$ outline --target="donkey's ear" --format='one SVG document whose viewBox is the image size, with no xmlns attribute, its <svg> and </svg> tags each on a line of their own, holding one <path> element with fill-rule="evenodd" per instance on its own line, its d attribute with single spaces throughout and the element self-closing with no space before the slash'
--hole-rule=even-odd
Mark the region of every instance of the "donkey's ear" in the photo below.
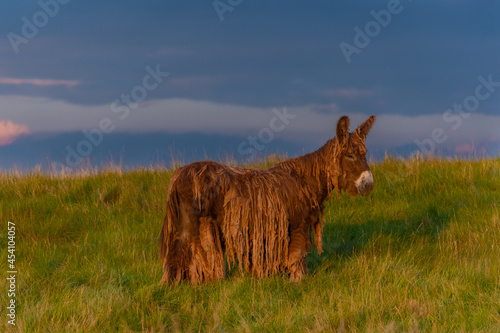
<svg viewBox="0 0 500 333">
<path fill-rule="evenodd" d="M 367 135 L 375 121 L 376 118 L 375 115 L 372 115 L 359 126 L 355 131 L 361 138 L 365 139 Z"/>
<path fill-rule="evenodd" d="M 338 121 L 336 131 L 336 137 L 339 144 L 342 147 L 346 146 L 348 142 L 349 138 L 349 125 L 350 121 L 348 117 L 349 116 L 342 116 Z"/>
</svg>

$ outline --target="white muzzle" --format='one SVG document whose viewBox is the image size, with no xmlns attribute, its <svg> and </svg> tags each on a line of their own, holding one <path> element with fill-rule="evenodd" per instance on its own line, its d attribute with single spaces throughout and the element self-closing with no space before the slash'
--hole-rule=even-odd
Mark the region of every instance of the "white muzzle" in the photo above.
<svg viewBox="0 0 500 333">
<path fill-rule="evenodd" d="M 373 177 L 371 171 L 364 171 L 356 181 L 355 183 L 359 193 L 362 195 L 367 195 L 372 191 L 374 186 L 374 182 Z"/>
</svg>

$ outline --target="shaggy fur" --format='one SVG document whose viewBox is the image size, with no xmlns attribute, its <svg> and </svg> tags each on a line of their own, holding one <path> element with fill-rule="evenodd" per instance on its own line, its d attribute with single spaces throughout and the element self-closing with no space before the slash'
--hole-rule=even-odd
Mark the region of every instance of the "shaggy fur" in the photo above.
<svg viewBox="0 0 500 333">
<path fill-rule="evenodd" d="M 369 118 L 352 133 L 348 132 L 349 118 L 345 115 L 338 120 L 336 136 L 315 152 L 296 158 L 289 159 L 265 170 L 232 167 L 209 161 L 192 163 L 177 170 L 172 177 L 168 194 L 167 210 L 160 236 L 160 255 L 163 261 L 164 274 L 162 279 L 165 283 L 185 280 L 195 283 L 224 278 L 225 270 L 224 253 L 230 267 L 236 265 L 259 278 L 282 272 L 289 274 L 292 281 L 299 281 L 306 273 L 306 250 L 311 247 L 310 237 L 314 232 L 314 242 L 320 254 L 322 250 L 323 215 L 324 203 L 334 188 L 339 194 L 342 188 L 352 195 L 358 195 L 358 189 L 354 183 L 364 171 L 370 171 L 366 159 L 365 138 L 375 120 L 375 115 Z M 365 195 L 372 191 L 370 186 L 366 191 Z"/>
</svg>

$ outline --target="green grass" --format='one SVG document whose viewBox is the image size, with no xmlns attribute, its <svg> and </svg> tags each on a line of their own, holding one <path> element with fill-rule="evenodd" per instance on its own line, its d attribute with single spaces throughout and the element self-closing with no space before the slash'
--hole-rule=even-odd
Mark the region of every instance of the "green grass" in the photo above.
<svg viewBox="0 0 500 333">
<path fill-rule="evenodd" d="M 281 276 L 259 280 L 234 270 L 224 281 L 198 286 L 189 285 L 165 286 L 159 283 L 162 271 L 158 255 L 158 237 L 164 215 L 171 170 L 111 171 L 88 175 L 62 176 L 0 174 L 0 210 L 2 261 L 0 301 L 3 311 L 0 322 L 0 331 L 53 332 L 154 331 L 248 331 L 429 332 L 500 332 L 500 158 L 476 161 L 454 160 L 399 161 L 389 159 L 372 167 L 376 185 L 370 196 L 353 198 L 332 196 L 325 211 L 324 252 L 321 256 L 315 251 L 308 255 L 308 276 L 298 285 Z M 7 295 L 7 221 L 16 222 L 17 310 L 17 327 L 7 325 L 6 313 Z"/>
</svg>

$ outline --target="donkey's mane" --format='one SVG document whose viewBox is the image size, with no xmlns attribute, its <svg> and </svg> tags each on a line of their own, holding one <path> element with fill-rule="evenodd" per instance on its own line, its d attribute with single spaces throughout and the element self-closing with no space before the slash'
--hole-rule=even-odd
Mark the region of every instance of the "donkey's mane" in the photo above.
<svg viewBox="0 0 500 333">
<path fill-rule="evenodd" d="M 308 186 L 312 187 L 316 193 L 321 194 L 318 198 L 318 202 L 326 200 L 328 195 L 334 188 L 340 191 L 338 184 L 338 178 L 341 172 L 340 156 L 341 150 L 335 137 L 328 141 L 320 148 L 313 152 L 295 158 L 291 158 L 277 164 L 274 168 L 281 168 L 292 174 L 298 174 L 308 180 Z"/>
</svg>

